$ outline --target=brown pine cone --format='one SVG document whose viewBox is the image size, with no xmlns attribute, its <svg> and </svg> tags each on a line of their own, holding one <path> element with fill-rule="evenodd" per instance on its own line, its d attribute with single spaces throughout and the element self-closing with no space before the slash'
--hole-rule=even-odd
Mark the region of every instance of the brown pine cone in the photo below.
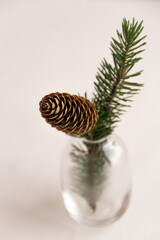
<svg viewBox="0 0 160 240">
<path fill-rule="evenodd" d="M 98 113 L 94 105 L 87 99 L 83 97 L 75 95 L 71 95 L 67 93 L 61 93 L 55 92 L 57 93 L 52 93 L 47 95 L 43 97 L 39 104 L 40 106 L 39 110 L 40 110 L 42 117 L 45 118 L 46 122 L 50 124 L 57 129 L 66 133 L 75 135 L 79 135 L 84 134 L 92 130 L 96 124 L 96 123 L 98 119 Z"/>
</svg>

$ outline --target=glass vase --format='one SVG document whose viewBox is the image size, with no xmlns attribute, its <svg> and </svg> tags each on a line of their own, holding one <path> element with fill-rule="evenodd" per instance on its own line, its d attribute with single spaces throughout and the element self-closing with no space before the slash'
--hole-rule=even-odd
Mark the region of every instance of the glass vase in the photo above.
<svg viewBox="0 0 160 240">
<path fill-rule="evenodd" d="M 70 216 L 80 223 L 92 226 L 100 226 L 110 224 L 119 219 L 124 213 L 128 207 L 130 201 L 131 189 L 131 175 L 130 166 L 126 152 L 126 149 L 122 141 L 118 136 L 114 134 L 112 136 L 95 141 L 87 140 L 83 138 L 77 138 L 71 137 L 71 138 L 67 145 L 63 155 L 61 169 L 61 179 L 62 193 L 65 206 Z"/>
</svg>

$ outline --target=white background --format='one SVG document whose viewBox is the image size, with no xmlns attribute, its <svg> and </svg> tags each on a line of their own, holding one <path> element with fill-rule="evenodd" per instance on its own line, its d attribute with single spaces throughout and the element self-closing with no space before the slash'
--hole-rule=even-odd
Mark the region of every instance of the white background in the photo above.
<svg viewBox="0 0 160 240">
<path fill-rule="evenodd" d="M 53 239 L 100 240 L 160 240 L 160 153 L 159 140 L 160 130 L 159 126 L 160 120 L 160 113 L 159 109 L 160 99 L 159 93 L 160 85 L 160 65 L 159 61 L 160 47 L 160 1 L 101 1 L 95 0 L 75 1 L 34 0 L 30 1 L 6 0 L 0 2 L 0 129 L 1 133 L 0 146 L 0 240 L 49 240 Z M 121 24 L 123 17 L 131 20 L 133 16 L 139 21 L 144 19 L 144 34 L 148 34 L 146 50 L 143 54 L 144 59 L 137 65 L 136 70 L 144 69 L 143 74 L 135 80 L 145 83 L 145 86 L 139 95 L 135 96 L 133 106 L 123 117 L 116 131 L 125 142 L 129 152 L 132 165 L 134 180 L 134 186 L 131 204 L 124 217 L 112 226 L 96 229 L 80 225 L 69 217 L 64 207 L 61 195 L 59 174 L 61 154 L 68 139 L 66 135 L 53 129 L 41 118 L 39 110 L 39 101 L 45 95 L 52 92 L 66 92 L 83 95 L 86 89 L 90 94 L 93 90 L 93 83 L 97 69 L 102 58 L 106 57 L 111 62 L 109 47 L 111 36 L 116 36 L 116 29 L 121 29 Z"/>
</svg>

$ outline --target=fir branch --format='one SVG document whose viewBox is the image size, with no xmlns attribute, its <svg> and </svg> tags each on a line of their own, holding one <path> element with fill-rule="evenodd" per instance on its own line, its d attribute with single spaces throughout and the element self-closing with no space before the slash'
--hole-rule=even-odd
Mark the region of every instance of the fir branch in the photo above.
<svg viewBox="0 0 160 240">
<path fill-rule="evenodd" d="M 92 101 L 95 105 L 99 115 L 98 121 L 95 127 L 89 133 L 79 136 L 93 140 L 97 140 L 106 137 L 112 133 L 117 124 L 120 120 L 120 116 L 125 112 L 127 107 L 130 107 L 130 103 L 133 101 L 132 97 L 139 92 L 143 84 L 132 81 L 129 80 L 140 75 L 143 71 L 131 72 L 135 64 L 139 62 L 142 58 L 138 56 L 144 51 L 143 47 L 146 43 L 143 41 L 146 36 L 139 37 L 143 30 L 143 21 L 139 22 L 133 18 L 132 22 L 128 21 L 124 18 L 122 24 L 122 34 L 117 29 L 117 39 L 112 38 L 110 51 L 111 51 L 113 59 L 113 66 L 104 58 L 101 63 L 96 75 L 96 80 L 94 83 L 95 91 L 93 95 Z M 102 193 L 105 185 L 107 181 L 106 176 L 106 171 L 109 172 L 110 164 L 108 157 L 105 154 L 100 144 L 88 144 L 83 140 L 84 146 L 82 147 L 73 145 L 71 155 L 74 166 L 71 172 L 73 180 L 73 191 L 83 197 L 87 202 L 94 213 L 96 210 L 98 200 Z M 87 98 L 87 91 L 84 96 Z"/>
<path fill-rule="evenodd" d="M 132 22 L 128 21 L 124 17 L 122 24 L 122 34 L 117 29 L 117 39 L 113 38 L 110 44 L 111 46 L 110 50 L 112 54 L 113 60 L 113 66 L 106 61 L 105 57 L 102 61 L 96 75 L 96 80 L 98 80 L 94 82 L 95 91 L 96 91 L 93 95 L 92 101 L 95 105 L 99 114 L 99 118 L 96 127 L 89 133 L 82 136 L 89 139 L 96 140 L 101 138 L 107 136 L 112 133 L 116 125 L 115 124 L 120 121 L 120 117 L 123 113 L 125 108 L 131 105 L 127 103 L 132 101 L 132 97 L 140 91 L 140 88 L 144 85 L 139 83 L 126 81 L 131 78 L 139 76 L 143 71 L 139 71 L 134 73 L 129 74 L 129 73 L 137 62 L 139 62 L 142 58 L 138 56 L 145 50 L 141 48 L 147 43 L 143 41 L 146 36 L 140 37 L 140 35 L 143 30 L 143 20 L 140 23 L 133 18 Z"/>
</svg>

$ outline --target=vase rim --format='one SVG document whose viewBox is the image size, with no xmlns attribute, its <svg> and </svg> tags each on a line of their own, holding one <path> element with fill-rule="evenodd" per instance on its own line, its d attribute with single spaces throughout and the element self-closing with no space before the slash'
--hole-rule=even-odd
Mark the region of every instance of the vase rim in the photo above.
<svg viewBox="0 0 160 240">
<path fill-rule="evenodd" d="M 91 140 L 84 138 L 83 139 L 84 142 L 96 144 L 96 143 L 100 143 L 104 142 L 110 138 L 110 134 L 109 136 L 104 137 L 97 140 Z"/>
</svg>

